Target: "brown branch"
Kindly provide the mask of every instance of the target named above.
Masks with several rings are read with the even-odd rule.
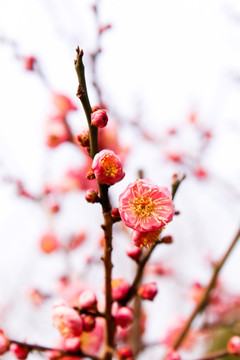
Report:
[[[200,300],[194,309],[184,327],[179,335],[175,341],[173,347],[176,351],[177,350],[185,338],[190,328],[193,321],[198,314],[204,310],[208,303],[209,298],[211,293],[215,286],[217,279],[219,273],[231,252],[237,242],[237,241],[240,236],[240,228],[239,228],[234,238],[229,247],[225,253],[219,261],[215,264],[213,273],[211,278]]]
[[[121,306],[125,306],[132,298],[132,297],[136,295],[139,284],[140,281],[144,270],[144,268],[152,253],[158,244],[162,244],[160,240],[157,240],[148,251],[144,256],[138,263],[138,268],[135,277],[131,286],[127,294],[124,298],[119,301],[119,303]]]
[[[112,294],[112,286],[111,282],[112,276],[112,267],[113,267],[111,258],[112,254],[112,229],[113,223],[111,213],[111,206],[108,194],[109,185],[107,185],[98,183],[98,185],[104,221],[102,228],[104,232],[104,255],[102,259],[104,264],[105,276],[105,311],[104,315],[106,320],[106,324],[105,353],[104,360],[112,360],[112,353],[107,349],[114,349],[115,327],[115,323],[111,313],[112,303],[113,303]],[[84,72],[84,67],[82,59],[84,52],[77,47],[77,56],[75,62],[75,67],[79,82],[77,95],[81,101],[88,122],[90,143],[90,155],[92,159],[98,152],[98,129],[91,125],[91,116],[92,110],[88,96]]]
[[[55,348],[52,348],[35,344],[32,344],[9,339],[10,344],[16,344],[23,347],[27,348],[30,352],[33,351],[43,352],[48,351],[58,351],[61,356],[78,357],[83,357],[88,358],[94,360],[100,360],[100,358],[96,356],[92,355],[86,353],[81,351],[82,350],[71,352],[72,351],[67,351]]]
[[[76,306],[72,308],[74,308],[74,310],[76,310],[80,315],[83,314],[90,315],[94,317],[100,317],[105,318],[105,314],[98,311],[89,311],[85,309],[82,309]]]

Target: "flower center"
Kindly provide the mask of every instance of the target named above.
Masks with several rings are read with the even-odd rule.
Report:
[[[101,161],[102,164],[104,168],[105,173],[107,177],[115,177],[119,170],[119,166],[116,163],[115,159],[109,155],[106,155]]]
[[[155,203],[151,197],[143,196],[139,197],[135,197],[133,200],[133,210],[136,215],[141,218],[143,218],[150,217],[155,211]]]

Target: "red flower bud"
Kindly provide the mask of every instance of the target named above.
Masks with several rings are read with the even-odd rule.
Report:
[[[89,189],[85,194],[85,198],[87,202],[91,203],[95,203],[100,201],[100,199],[98,195],[98,191],[94,189]]]
[[[139,295],[144,299],[150,300],[152,301],[156,295],[158,291],[157,286],[155,282],[151,282],[153,283],[148,283],[141,286],[138,290],[138,295]]]
[[[229,354],[234,355],[238,355],[239,357],[240,353],[240,337],[238,336],[233,336],[233,338],[232,336],[228,342],[227,347],[227,349]]]
[[[116,310],[114,317],[116,324],[117,325],[121,326],[123,328],[127,327],[132,323],[134,318],[133,316],[133,312],[131,308],[126,306],[127,307],[121,307]]]
[[[29,350],[26,346],[15,344],[17,343],[12,343],[10,346],[9,350],[18,358],[16,359],[22,360],[26,359],[28,355],[29,351]]]
[[[96,322],[95,317],[91,315],[82,314],[81,316],[83,325],[83,331],[88,332],[90,332],[94,330]]]
[[[90,145],[89,135],[89,131],[88,130],[84,130],[79,134],[77,136],[77,140],[83,148],[84,147],[89,147]]]
[[[106,126],[108,122],[108,117],[105,109],[99,109],[101,110],[97,110],[91,114],[91,125],[96,126],[94,127],[102,128]]]
[[[126,254],[131,258],[136,261],[138,260],[141,254],[141,248],[137,246],[133,245],[135,244],[130,244],[126,251]]]

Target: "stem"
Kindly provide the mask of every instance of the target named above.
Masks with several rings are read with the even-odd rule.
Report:
[[[92,111],[88,96],[86,85],[84,70],[84,66],[82,60],[83,54],[83,50],[81,50],[77,46],[76,53],[77,51],[77,56],[75,62],[75,68],[77,73],[79,84],[78,88],[77,95],[81,101],[88,123],[89,128],[90,144],[90,155],[92,159],[93,159],[96,154],[97,152],[98,154],[98,131],[97,127],[92,126],[91,123],[91,115]]]
[[[160,244],[162,243],[158,240],[157,240],[143,258],[139,261],[138,266],[138,268],[135,277],[131,286],[127,294],[124,298],[119,301],[119,304],[122,306],[126,306],[126,305],[132,298],[136,294],[138,287],[140,281],[144,270],[144,268],[152,253],[158,244]]]
[[[178,349],[185,338],[190,328],[193,321],[198,314],[204,310],[208,303],[209,298],[211,293],[215,286],[217,279],[219,273],[235,245],[237,241],[240,236],[240,227],[226,252],[219,261],[215,264],[213,273],[208,285],[207,285],[201,299],[194,309],[184,327],[174,343],[173,347],[176,351]]]
[[[112,296],[112,286],[111,282],[112,276],[112,267],[113,267],[111,259],[112,251],[112,229],[113,223],[111,215],[111,205],[108,194],[108,185],[98,183],[98,185],[104,221],[102,228],[104,232],[104,255],[102,259],[104,263],[105,277],[105,311],[104,315],[106,320],[106,327],[105,350],[104,360],[112,360],[112,352],[108,349],[114,349],[115,325],[114,320],[111,314],[111,310],[113,301]],[[90,155],[92,160],[98,151],[98,129],[91,125],[91,113],[92,111],[87,92],[84,70],[84,66],[82,61],[83,51],[77,47],[77,56],[75,62],[75,67],[79,82],[77,95],[81,101],[83,107],[88,121],[90,142]]]
[[[29,349],[29,351],[36,351],[40,352],[51,351],[58,351],[61,356],[78,357],[83,357],[88,358],[94,360],[100,360],[100,358],[96,356],[88,354],[79,350],[79,351],[74,352],[53,348],[48,347],[34,344],[27,343],[13,340],[10,339],[9,342]]]

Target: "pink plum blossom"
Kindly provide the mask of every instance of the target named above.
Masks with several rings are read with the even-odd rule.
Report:
[[[51,116],[47,121],[45,125],[45,139],[46,145],[50,147],[50,148],[54,148],[58,146],[63,143],[71,140],[71,134],[69,129],[66,123],[65,118],[60,115],[54,115],[56,116]]]
[[[138,179],[134,182],[129,184],[123,193],[119,196],[119,210],[121,217],[125,224],[127,226],[141,232],[146,232],[158,230],[160,229],[172,220],[174,213],[174,209],[171,195],[169,191],[166,187],[160,187],[148,179]]]
[[[109,150],[103,150],[98,153],[95,156],[93,160],[92,167],[95,176],[99,183],[110,185],[112,185],[120,181],[124,177],[125,173],[123,172],[121,160],[120,159],[113,151]]]
[[[52,97],[52,101],[58,113],[64,116],[66,116],[69,111],[76,111],[77,109],[76,105],[74,104],[70,98],[63,94],[57,93],[53,93]]]
[[[82,320],[80,316],[73,308],[63,304],[58,304],[53,307],[52,318],[52,320],[53,326],[57,328],[61,334],[63,336],[67,338],[77,337],[77,336],[81,335],[82,331]]]

